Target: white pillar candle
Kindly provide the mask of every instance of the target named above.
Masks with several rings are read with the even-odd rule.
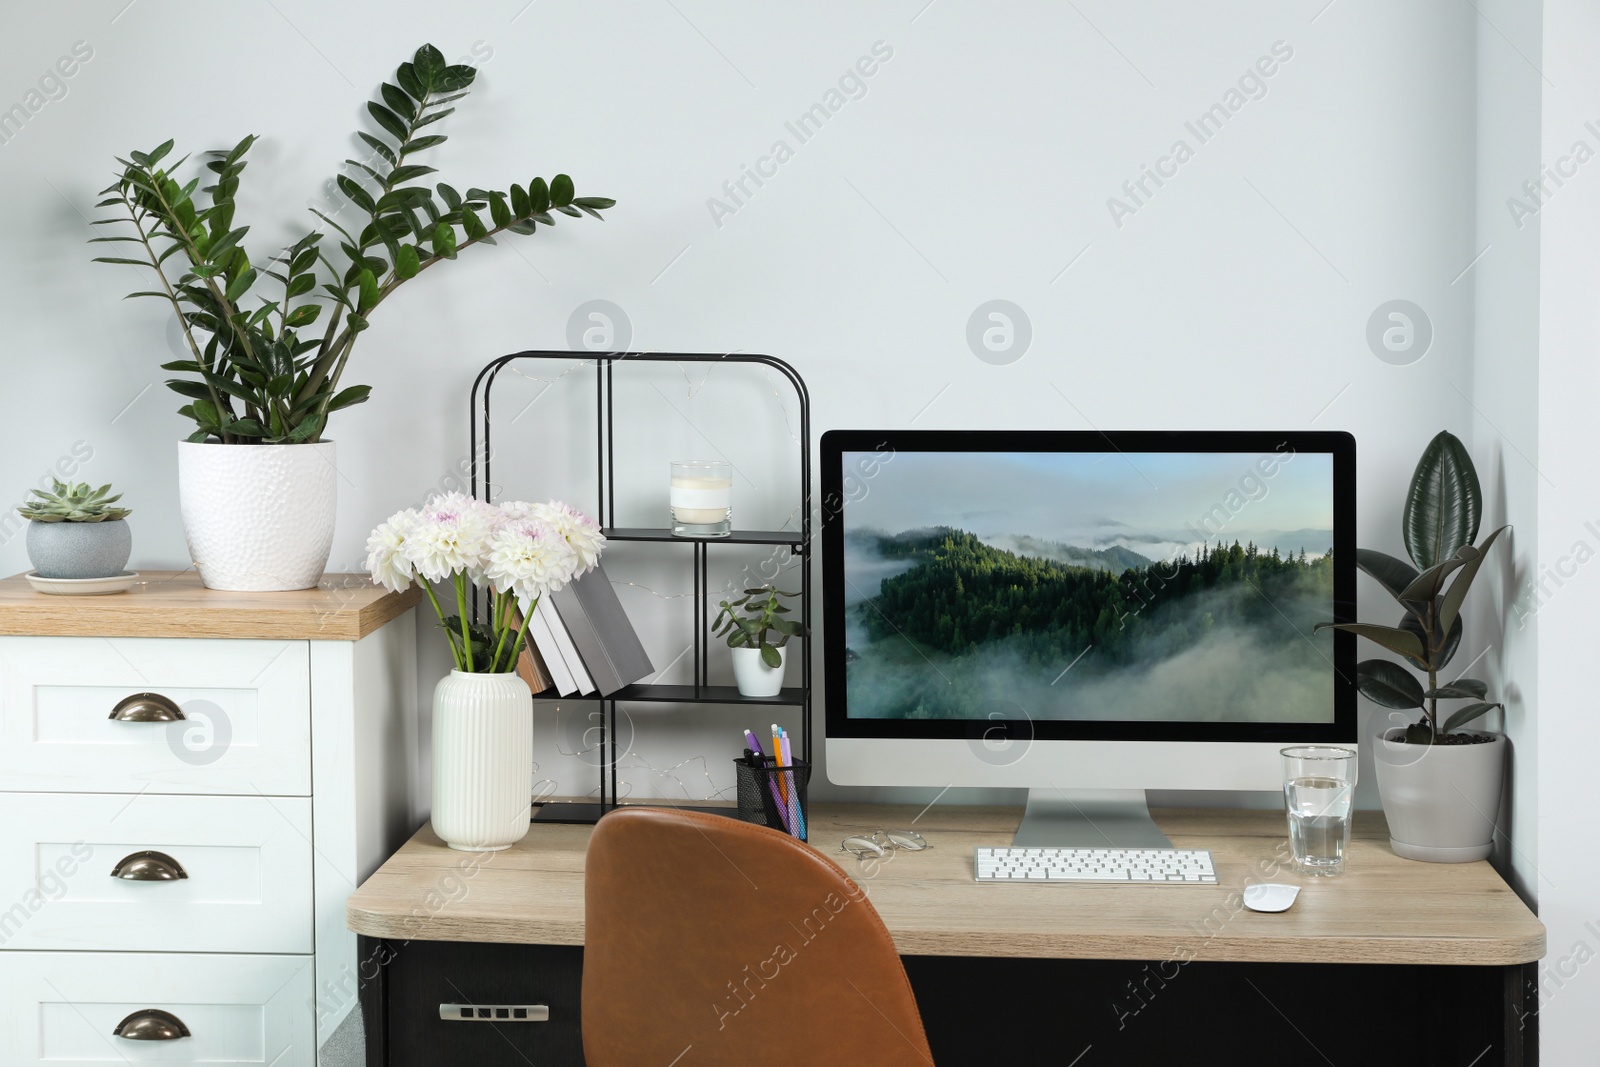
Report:
[[[730,517],[732,477],[699,477],[675,475],[671,480],[669,500],[674,517],[679,522],[700,525],[723,522]]]

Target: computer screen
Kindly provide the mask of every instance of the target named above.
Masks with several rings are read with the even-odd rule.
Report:
[[[1353,641],[1315,624],[1353,617],[1353,443],[1345,433],[831,432],[824,441],[824,578],[829,736],[966,737],[996,721],[1026,721],[1030,737],[1191,740],[1333,739],[1353,730]]]

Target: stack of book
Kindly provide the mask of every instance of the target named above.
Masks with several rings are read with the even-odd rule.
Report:
[[[541,597],[531,615],[522,604],[528,635],[517,669],[535,694],[551,691],[560,696],[599,694],[606,697],[653,672],[653,667],[602,566],[597,566],[558,592]]]

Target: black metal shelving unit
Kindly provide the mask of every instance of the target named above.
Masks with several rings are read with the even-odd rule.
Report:
[[[743,697],[734,686],[713,686],[708,683],[711,641],[708,566],[710,548],[720,545],[788,546],[800,560],[801,618],[808,635],[812,632],[811,547],[811,477],[808,392],[802,377],[786,362],[764,354],[629,352],[592,353],[550,350],[531,350],[501,356],[484,367],[475,380],[471,396],[471,487],[474,497],[492,502],[493,387],[502,370],[520,361],[564,361],[593,364],[597,421],[595,449],[599,523],[609,541],[672,544],[691,548],[693,583],[691,624],[695,635],[692,684],[631,684],[609,696],[561,697],[565,700],[599,701],[602,724],[599,803],[555,803],[539,806],[534,821],[591,823],[618,805],[617,704],[630,702],[800,708],[801,757],[811,761],[811,637],[801,640],[801,685],[784,688],[776,698]],[[630,363],[724,363],[761,365],[776,371],[791,384],[799,404],[800,499],[799,530],[734,530],[730,536],[709,539],[675,537],[669,528],[616,527],[615,471],[616,467],[614,383],[616,367]]]

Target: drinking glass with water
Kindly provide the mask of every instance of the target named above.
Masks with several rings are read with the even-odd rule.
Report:
[[[1358,761],[1355,750],[1321,746],[1301,746],[1282,750],[1285,776],[1284,790],[1289,836],[1293,858],[1297,865],[1313,874],[1336,874],[1341,871],[1349,839]]]

